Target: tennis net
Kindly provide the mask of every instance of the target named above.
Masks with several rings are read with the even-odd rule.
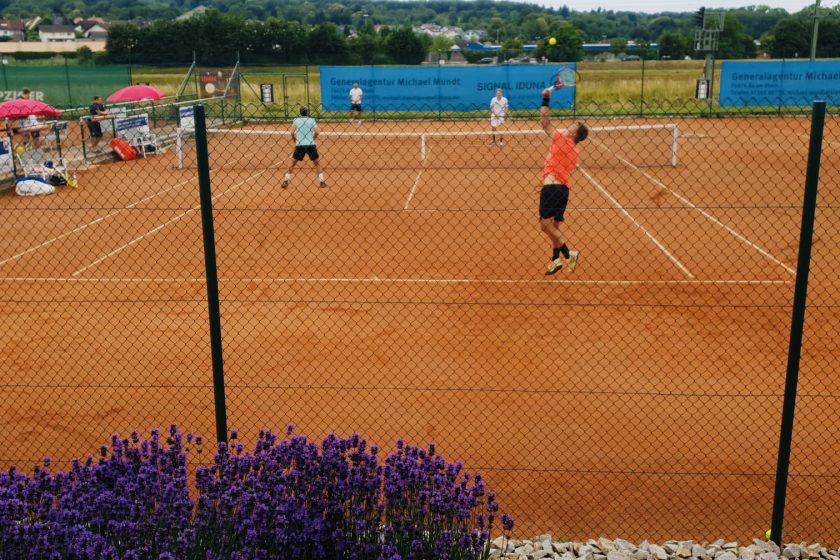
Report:
[[[333,169],[381,170],[422,168],[433,169],[541,169],[550,141],[543,130],[506,130],[498,137],[504,140],[490,146],[490,131],[324,131],[318,136],[317,145],[323,164]],[[590,127],[590,140],[581,144],[582,160],[587,167],[677,166],[678,130],[675,124],[628,125]],[[245,128],[209,128],[208,133],[208,152],[212,169],[248,170],[283,168],[294,149],[294,142],[288,130]],[[176,148],[178,168],[195,168],[194,136],[181,136]]]

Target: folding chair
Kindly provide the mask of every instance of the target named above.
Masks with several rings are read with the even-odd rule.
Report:
[[[145,157],[149,153],[153,154],[159,151],[158,141],[156,135],[152,132],[144,132],[137,129],[126,131],[123,136],[126,141],[136,149],[138,153]]]
[[[60,152],[59,147],[67,135],[68,127],[68,122],[54,121],[48,132],[47,132],[44,137],[47,147],[50,151],[55,151]]]
[[[151,130],[148,115],[142,114],[123,118],[117,121],[118,135],[136,149],[138,153],[144,157],[150,153],[157,153],[159,149],[158,141],[156,135]]]

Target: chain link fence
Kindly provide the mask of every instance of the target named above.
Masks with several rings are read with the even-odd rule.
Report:
[[[308,158],[296,166],[283,186],[295,147],[289,120],[267,120],[256,103],[231,108],[209,101],[207,128],[228,426],[251,444],[262,427],[280,429],[290,422],[310,437],[358,432],[387,450],[400,438],[419,445],[433,440],[444,455],[482,472],[523,537],[546,532],[576,541],[602,535],[633,540],[761,538],[770,525],[811,119],[800,114],[708,119],[682,115],[640,117],[554,112],[551,122],[561,128],[583,121],[591,130],[571,179],[570,203],[562,229],[580,258],[576,271],[545,275],[552,248],[537,219],[543,164],[550,143],[534,109],[517,115],[492,135],[488,120],[461,114],[455,120],[409,112],[347,122],[344,115],[318,113],[320,175]],[[149,117],[138,145],[155,144],[134,161],[118,162],[109,150],[89,157],[81,123],[75,146],[85,155],[71,168],[79,183],[43,197],[16,197],[11,189],[0,193],[0,274],[2,330],[0,336],[0,465],[27,468],[49,455],[58,466],[97,450],[112,433],[177,424],[212,440],[216,430],[205,263],[192,111],[173,105]],[[837,192],[840,124],[832,114],[826,122],[785,523],[785,539],[836,545],[838,474],[834,458],[840,447],[837,430],[838,238]]]

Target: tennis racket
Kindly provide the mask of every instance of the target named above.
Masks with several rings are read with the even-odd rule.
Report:
[[[66,169],[62,168],[57,170],[57,174],[63,178],[71,188],[76,188],[78,185],[78,181],[75,176],[75,174],[70,174]]]
[[[554,88],[557,89],[564,87],[574,87],[580,80],[580,75],[574,67],[570,66],[562,66],[552,77],[552,83]]]

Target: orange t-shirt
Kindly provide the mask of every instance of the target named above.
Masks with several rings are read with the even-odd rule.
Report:
[[[569,187],[569,176],[576,165],[579,158],[579,150],[574,140],[566,135],[565,132],[556,129],[553,134],[551,146],[545,160],[543,177],[550,175],[554,177],[558,184],[562,184]]]

